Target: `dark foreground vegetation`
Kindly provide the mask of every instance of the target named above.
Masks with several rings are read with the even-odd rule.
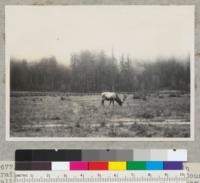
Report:
[[[113,106],[109,106],[109,102],[105,102],[105,106],[101,106],[101,98],[100,94],[81,95],[75,94],[76,95],[59,92],[11,92],[11,107],[10,130],[12,137],[149,137],[190,137],[190,96],[186,93],[179,93],[175,96],[167,92],[152,93],[147,95],[145,100],[142,98],[134,98],[133,94],[126,94],[127,98],[122,107],[116,104]],[[118,95],[122,98],[122,94]]]

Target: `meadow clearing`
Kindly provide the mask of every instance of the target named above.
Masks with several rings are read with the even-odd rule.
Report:
[[[127,98],[122,106],[119,106],[116,102],[113,107],[109,102],[105,102],[105,106],[101,106],[101,97],[100,93],[87,95],[85,94],[70,94],[59,92],[11,92],[10,103],[10,136],[13,137],[150,137],[190,137],[190,97],[188,93],[183,93],[178,95],[174,95],[169,93],[160,94],[152,93],[142,98],[133,97],[133,94],[126,94]],[[122,94],[118,95],[122,98]]]

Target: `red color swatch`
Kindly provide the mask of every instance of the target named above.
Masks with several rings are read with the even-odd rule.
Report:
[[[89,170],[108,170],[108,162],[104,162],[100,161],[102,162],[98,161],[100,162],[89,162]]]

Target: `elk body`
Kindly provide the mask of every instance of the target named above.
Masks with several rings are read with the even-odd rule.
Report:
[[[119,96],[114,92],[104,92],[100,95],[102,96],[102,101],[101,102],[103,106],[105,101],[110,101],[110,105],[112,103],[114,106],[114,102],[117,102],[121,107],[126,98],[126,96],[125,94],[123,100],[121,100]]]

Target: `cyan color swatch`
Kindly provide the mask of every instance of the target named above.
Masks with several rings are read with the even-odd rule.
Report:
[[[163,170],[163,161],[147,161],[146,164],[146,170]]]

